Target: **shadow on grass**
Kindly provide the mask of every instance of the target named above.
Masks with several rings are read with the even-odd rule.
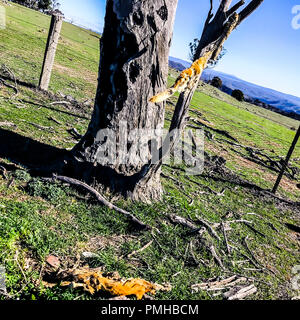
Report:
[[[67,150],[61,149],[39,142],[27,137],[18,134],[11,131],[2,129],[0,127],[0,158],[7,159],[16,164],[18,164],[29,169],[40,168],[38,169],[47,168],[47,172],[55,162],[56,163],[61,159],[62,163],[68,152]]]

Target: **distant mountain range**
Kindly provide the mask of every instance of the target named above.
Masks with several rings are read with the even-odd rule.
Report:
[[[263,107],[270,106],[276,109],[281,111],[285,114],[292,113],[297,114],[297,119],[300,114],[300,98],[292,95],[286,94],[248,82],[231,75],[211,69],[206,69],[203,73],[201,79],[206,82],[210,81],[216,76],[222,79],[223,85],[222,91],[231,94],[232,90],[238,89],[243,91],[246,99],[250,102],[257,102],[254,104],[258,104],[258,99],[261,103]],[[187,61],[180,59],[169,56],[169,63],[170,67],[174,68],[180,71],[190,67],[191,63]]]

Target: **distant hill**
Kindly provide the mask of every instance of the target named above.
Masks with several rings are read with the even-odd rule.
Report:
[[[242,90],[248,100],[254,102],[258,100],[264,104],[268,105],[284,112],[285,113],[294,113],[300,116],[300,98],[292,95],[282,93],[275,90],[263,87],[243,80],[231,75],[221,72],[216,71],[212,69],[206,69],[203,73],[201,79],[206,82],[213,79],[213,77],[217,76],[221,78],[223,85],[222,91],[231,94],[232,90],[238,89]],[[191,63],[187,61],[178,58],[170,57],[170,67],[178,65],[178,68],[172,67],[181,71],[183,67],[188,68]]]
[[[179,71],[182,71],[187,68],[180,63],[170,60],[169,61],[169,65],[170,67]]]

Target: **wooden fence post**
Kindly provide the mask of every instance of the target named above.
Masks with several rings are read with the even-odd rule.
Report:
[[[47,90],[49,86],[51,75],[52,70],[54,62],[56,50],[59,38],[63,20],[63,16],[59,13],[55,13],[52,15],[51,22],[48,37],[45,53],[41,76],[40,77],[39,85],[40,89]]]
[[[300,125],[298,129],[298,130],[295,136],[291,146],[289,150],[286,158],[282,166],[282,168],[280,172],[276,182],[273,188],[272,193],[276,193],[282,178],[287,167],[289,161],[295,148],[297,143],[300,136]]]

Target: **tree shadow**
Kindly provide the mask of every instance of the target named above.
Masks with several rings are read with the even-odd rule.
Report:
[[[0,127],[0,158],[8,159],[10,161],[16,164],[18,164],[31,170],[37,168],[40,172],[44,170],[45,172],[55,168],[59,162],[63,163],[63,159],[70,153],[66,150],[57,148],[34,140],[28,137],[23,136],[8,130],[2,129]]]
[[[38,86],[32,83],[27,82],[16,78],[12,78],[11,76],[7,76],[7,75],[0,74],[1,78],[4,80],[11,81],[17,84],[18,85],[31,89],[38,89]]]

